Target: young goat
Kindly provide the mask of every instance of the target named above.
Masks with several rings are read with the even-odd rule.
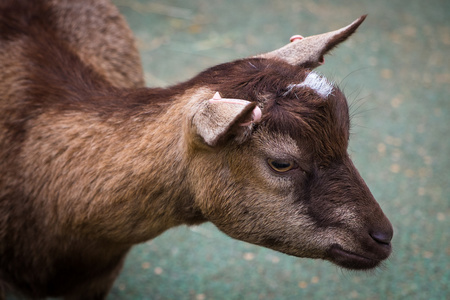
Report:
[[[324,259],[349,269],[371,269],[388,257],[391,251],[392,227],[348,156],[349,118],[346,99],[339,88],[311,70],[323,62],[323,55],[350,36],[364,20],[364,16],[340,30],[306,38],[297,37],[293,42],[273,52],[212,67],[186,82],[167,88],[144,88],[140,61],[129,29],[115,7],[106,0],[3,0],[0,4],[0,295],[11,289],[30,297],[62,296],[68,299],[104,299],[118,274],[127,252],[135,244],[154,238],[169,228],[183,224],[198,224],[209,221],[231,237],[296,256]]]

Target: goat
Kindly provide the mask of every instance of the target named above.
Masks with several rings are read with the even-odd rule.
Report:
[[[371,269],[377,266],[391,254],[392,227],[347,154],[349,135],[349,116],[346,98],[337,86],[312,70],[323,62],[324,55],[355,32],[366,16],[339,30],[305,38],[297,37],[290,43],[275,51],[214,66],[191,79],[167,88],[145,88],[139,56],[130,30],[116,8],[107,0],[3,0],[0,5],[0,299],[11,290],[32,298],[61,297],[68,299],[104,299],[120,271],[127,252],[134,245],[156,237],[168,229],[182,224],[193,225],[209,221],[230,237],[296,256],[327,260],[348,269]]]

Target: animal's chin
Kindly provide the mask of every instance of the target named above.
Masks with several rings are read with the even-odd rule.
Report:
[[[333,244],[328,251],[328,260],[344,268],[355,270],[365,270],[372,269],[376,267],[380,264],[382,260],[378,259],[369,258],[365,256],[352,252],[345,250],[338,244]]]

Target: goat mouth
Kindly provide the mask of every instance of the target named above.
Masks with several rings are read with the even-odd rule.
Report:
[[[344,268],[355,270],[365,270],[374,268],[378,266],[382,260],[370,258],[350,251],[344,250],[339,244],[335,244],[330,247],[328,252],[330,261]]]

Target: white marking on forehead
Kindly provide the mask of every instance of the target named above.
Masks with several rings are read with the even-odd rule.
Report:
[[[290,84],[287,88],[289,89],[288,90],[285,94],[285,95],[292,91],[292,89],[297,88],[307,87],[313,90],[322,97],[326,98],[332,93],[333,89],[333,85],[324,77],[317,74],[313,72],[310,72],[302,83],[296,84]]]

